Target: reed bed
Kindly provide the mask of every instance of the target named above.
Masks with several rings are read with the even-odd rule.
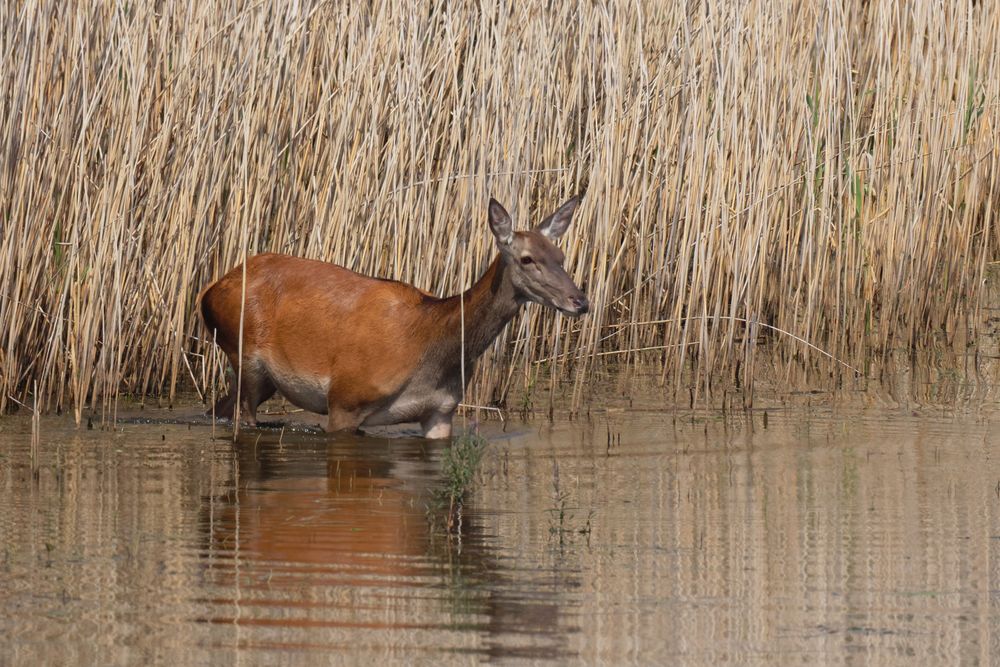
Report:
[[[0,3],[0,410],[34,402],[46,409],[107,408],[121,392],[173,401],[177,392],[193,388],[207,397],[220,380],[220,362],[195,312],[198,290],[249,255],[267,250],[326,259],[368,274],[405,280],[439,295],[469,286],[494,253],[485,220],[488,196],[501,199],[522,227],[537,221],[571,193],[587,193],[564,245],[568,265],[595,305],[592,315],[574,322],[532,306],[506,331],[480,366],[469,400],[495,402],[544,371],[549,382],[571,378],[579,398],[595,361],[656,362],[666,384],[702,392],[714,386],[752,382],[762,346],[800,364],[819,363],[825,353],[862,372],[889,349],[918,346],[974,315],[988,264],[996,255],[1000,4],[990,2],[898,3],[892,0],[702,2],[480,3],[445,0],[352,2],[249,0],[135,2],[18,0]]]

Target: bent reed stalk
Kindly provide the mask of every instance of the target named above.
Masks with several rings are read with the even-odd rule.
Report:
[[[893,347],[919,345],[976,310],[988,261],[997,256],[997,138],[1000,134],[1000,4],[991,2],[898,3],[893,0],[734,2],[475,3],[446,1],[353,3],[240,0],[207,3],[17,0],[0,4],[0,339],[0,411],[22,404],[73,410],[78,420],[89,403],[110,415],[120,392],[168,399],[188,387],[210,396],[222,373],[194,305],[199,290],[248,255],[267,250],[329,260],[368,274],[403,280],[438,294],[454,294],[471,284],[496,251],[485,224],[488,196],[501,199],[522,227],[573,192],[587,193],[564,243],[568,267],[595,304],[590,317],[572,323],[530,307],[480,364],[467,401],[494,403],[518,382],[534,382],[535,359],[552,358],[551,377],[574,377],[577,400],[594,359],[611,357],[626,365],[655,356],[666,380],[706,387],[750,372],[764,324],[777,347],[811,360],[819,356],[799,339],[856,369]]]

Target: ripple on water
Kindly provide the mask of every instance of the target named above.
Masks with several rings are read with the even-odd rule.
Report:
[[[997,514],[1000,480],[991,430],[982,419],[939,411],[770,409],[767,429],[757,417],[623,411],[576,422],[496,428],[457,540],[432,527],[441,445],[412,438],[338,437],[274,430],[246,431],[238,444],[212,437],[207,424],[127,423],[122,431],[78,430],[62,419],[42,421],[43,445],[31,464],[28,420],[6,419],[0,435],[0,563],[2,663],[220,662],[329,663],[329,656],[433,663],[495,657],[644,663],[767,664],[860,656],[867,662],[970,662],[996,651],[995,573],[1000,535]]]

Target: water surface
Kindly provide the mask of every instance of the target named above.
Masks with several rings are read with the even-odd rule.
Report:
[[[512,659],[533,662],[716,664],[876,664],[989,663],[997,657],[1000,478],[998,439],[988,412],[898,407],[833,408],[800,403],[787,407],[737,413],[659,412],[623,407],[571,421],[487,423],[480,428],[491,442],[457,536],[445,535],[433,495],[440,481],[441,445],[413,437],[349,436],[247,429],[237,443],[206,424],[126,423],[112,431],[79,429],[61,418],[42,418],[37,453],[32,458],[29,417],[0,419],[0,664],[322,664],[369,661],[438,664]],[[188,412],[145,411],[153,419],[184,417]]]

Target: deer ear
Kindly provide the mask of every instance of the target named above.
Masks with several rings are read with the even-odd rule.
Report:
[[[489,222],[491,230],[497,241],[500,246],[506,246],[510,244],[513,238],[513,224],[510,215],[499,202],[491,198],[489,204]]]
[[[553,213],[540,223],[536,229],[543,235],[552,240],[557,239],[563,235],[567,229],[572,219],[573,215],[581,200],[581,195],[576,195],[568,200]]]

